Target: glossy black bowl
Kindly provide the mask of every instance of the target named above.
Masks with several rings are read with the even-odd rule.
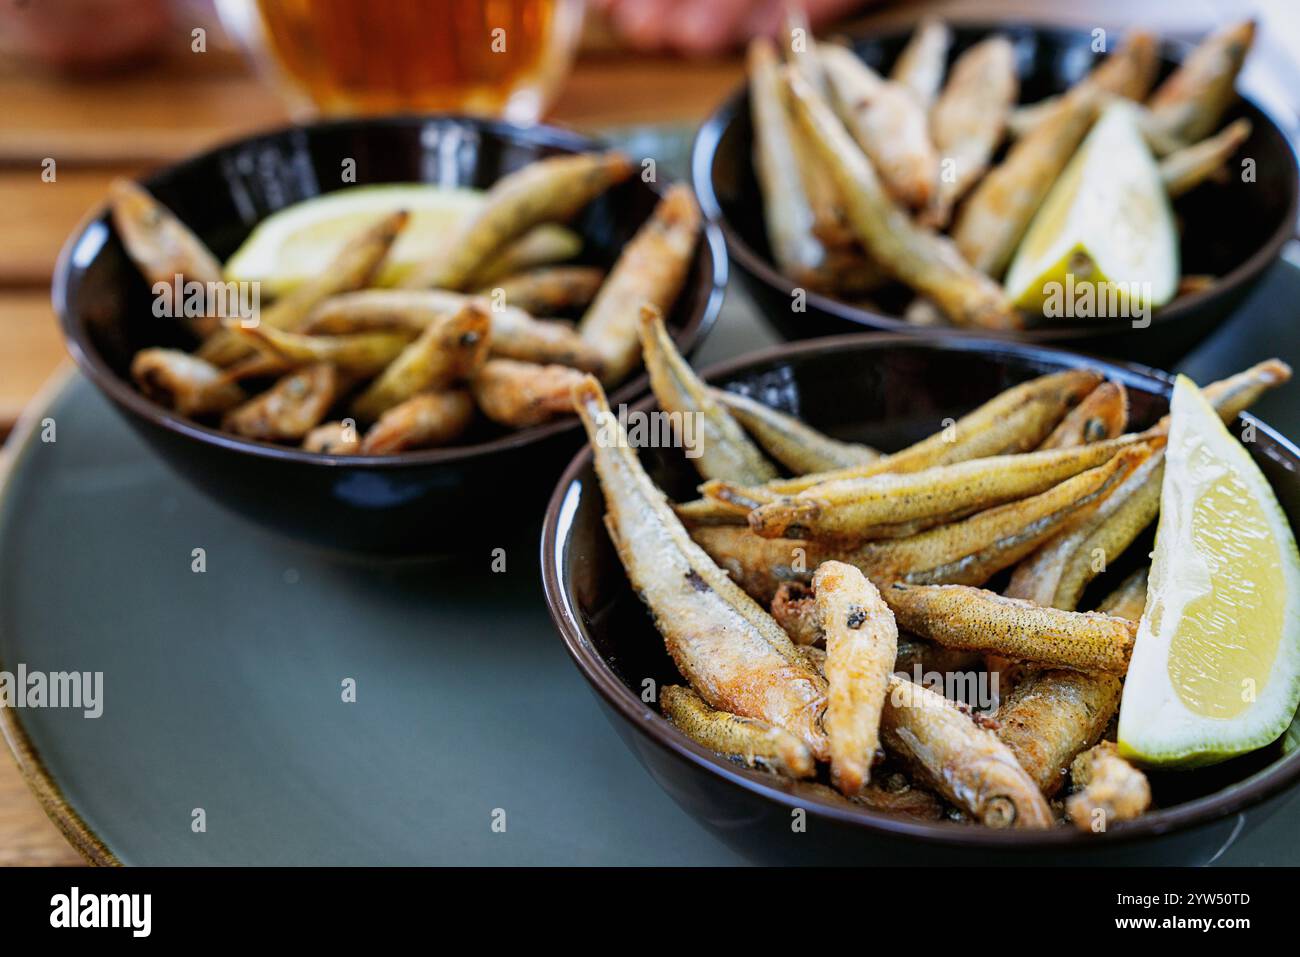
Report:
[[[1169,368],[1237,308],[1295,231],[1300,188],[1295,155],[1288,139],[1268,115],[1246,97],[1231,107],[1223,124],[1241,116],[1250,119],[1254,131],[1236,156],[1255,161],[1255,182],[1244,182],[1238,175],[1221,184],[1207,183],[1173,203],[1181,226],[1182,272],[1218,277],[1208,288],[1180,298],[1152,315],[1149,327],[1135,329],[1128,320],[1052,321],[1027,330],[1008,333],[961,330],[965,334],[1059,346]],[[900,318],[910,296],[900,287],[875,297],[884,311],[874,311],[809,291],[806,312],[791,311],[795,282],[779,272],[771,259],[752,161],[752,130],[747,89],[741,88],[703,124],[693,145],[692,178],[703,211],[721,225],[729,251],[747,288],[771,326],[786,340],[870,330],[934,336],[935,327],[919,327]],[[955,25],[951,57],[994,32],[1005,34],[1014,42],[1024,104],[1064,90],[1085,75],[1096,60],[1091,31],[1013,24]],[[854,50],[874,68],[887,71],[909,37],[910,30],[853,38]],[[1167,75],[1186,52],[1186,46],[1168,42],[1161,44],[1162,72]]]
[[[378,457],[329,456],[238,438],[183,418],[145,398],[125,378],[132,355],[144,346],[190,346],[175,325],[152,318],[150,289],[126,255],[105,211],[95,211],[66,244],[56,269],[52,296],[70,350],[81,369],[171,466],[217,500],[261,523],[303,539],[341,549],[382,552],[448,553],[456,550],[462,529],[481,533],[538,514],[552,480],[581,442],[581,429],[574,417],[515,432],[478,425],[464,445]],[[354,160],[357,183],[420,182],[487,187],[508,172],[544,156],[601,148],[595,141],[568,131],[449,116],[410,117],[336,121],[286,128],[221,147],[149,177],[144,184],[199,235],[221,259],[228,257],[262,219],[286,205],[340,188],[343,161]],[[658,200],[658,191],[635,177],[594,200],[571,225],[584,239],[583,259],[608,268]],[[716,227],[708,226],[668,323],[682,352],[692,352],[711,328],[722,305],[727,271],[725,248]],[[647,379],[641,375],[617,388],[616,401],[627,401],[645,392]]]
[[[648,678],[657,686],[682,682],[646,610],[630,586],[603,524],[604,502],[588,447],[572,461],[554,492],[545,521],[541,547],[544,586],[551,615],[575,663],[594,690],[616,730],[658,783],[685,809],[756,861],[792,863],[1204,863],[1213,859],[1246,830],[1265,818],[1300,781],[1300,753],[1283,754],[1280,743],[1208,769],[1151,774],[1157,810],[1098,835],[1064,827],[1049,831],[1004,831],[945,822],[920,824],[834,803],[799,791],[776,776],[744,769],[693,743],[641,698]],[[918,439],[1006,388],[1042,373],[1087,365],[1125,383],[1132,399],[1132,425],[1144,428],[1167,411],[1171,377],[1133,364],[1114,364],[1044,347],[951,336],[928,340],[901,336],[853,335],[782,346],[713,366],[703,376],[716,385],[747,392],[836,436],[894,450]],[[1300,448],[1252,418],[1258,440],[1248,446],[1295,527],[1300,527]],[[690,497],[699,479],[679,449],[644,449],[640,458],[656,482],[674,498]],[[1139,540],[1089,592],[1100,595],[1126,575],[1150,549]],[[791,833],[793,808],[807,810],[807,832]],[[636,407],[653,409],[653,398]]]

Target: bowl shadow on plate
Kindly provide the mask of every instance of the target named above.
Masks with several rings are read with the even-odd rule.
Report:
[[[1280,742],[1230,762],[1194,772],[1157,772],[1151,776],[1158,811],[1100,836],[1064,828],[1047,833],[999,832],[972,826],[910,824],[801,794],[779,778],[739,767],[700,747],[675,730],[642,695],[647,685],[683,684],[643,604],[633,592],[602,523],[604,504],[587,449],[566,471],[552,499],[543,536],[542,557],[548,605],[573,659],[595,690],[612,725],[659,784],[684,807],[739,850],[759,861],[787,863],[1205,863],[1281,804],[1280,795],[1300,777],[1300,754],[1284,759]],[[1136,366],[1109,364],[1048,349],[949,337],[931,342],[899,337],[851,336],[781,347],[710,368],[705,377],[802,417],[834,436],[892,450],[929,435],[945,417],[955,418],[1004,389],[1036,375],[1066,367],[1091,365],[1124,382],[1131,394],[1133,428],[1149,426],[1168,410],[1169,376]],[[1272,484],[1293,525],[1300,525],[1300,450],[1258,422],[1258,440],[1250,451]],[[692,497],[699,478],[678,449],[642,449],[641,459],[652,478],[675,500]],[[1090,607],[1150,554],[1151,532],[1094,583],[1081,607]],[[791,832],[793,809],[807,809],[807,833]],[[1008,572],[988,585],[996,589]]]
[[[581,429],[572,417],[513,432],[480,420],[461,445],[380,457],[334,457],[244,440],[182,418],[142,397],[126,379],[132,354],[146,346],[191,348],[193,344],[178,324],[154,317],[152,291],[128,259],[104,212],[96,211],[80,226],[61,254],[53,286],[55,306],[71,351],[81,369],[171,467],[223,504],[270,528],[331,548],[372,553],[454,554],[464,549],[463,539],[538,515],[553,478],[581,442]],[[606,147],[578,134],[548,127],[522,128],[480,119],[412,116],[325,122],[270,132],[218,148],[149,177],[144,184],[225,260],[265,216],[290,204],[347,186],[341,175],[348,161],[355,163],[356,183],[419,182],[487,187],[506,173],[540,157]],[[657,203],[659,190],[635,177],[594,200],[571,224],[585,242],[579,261],[608,268]],[[692,353],[717,319],[726,283],[726,248],[715,226],[704,231],[684,287],[667,319],[682,352]],[[614,391],[616,401],[628,401],[645,392],[646,378],[640,374]]]
[[[1148,328],[1133,328],[1128,320],[1053,322],[1011,334],[962,329],[964,333],[1052,345],[1169,368],[1241,304],[1295,231],[1300,181],[1295,154],[1287,138],[1269,116],[1247,98],[1237,98],[1219,128],[1242,116],[1252,121],[1252,135],[1233,158],[1233,175],[1227,183],[1207,183],[1174,202],[1174,212],[1181,226],[1180,251],[1183,275],[1208,274],[1218,278],[1209,288],[1183,297],[1153,314]],[[692,151],[692,178],[704,213],[719,223],[741,280],[774,330],[788,340],[869,330],[935,335],[934,327],[918,327],[900,318],[912,294],[897,284],[871,297],[881,309],[860,307],[809,291],[806,312],[792,312],[790,299],[797,284],[778,272],[772,261],[751,156],[753,136],[747,90],[741,88],[702,125]],[[949,62],[969,46],[995,32],[1005,33],[1014,44],[1021,85],[1020,103],[1031,103],[1064,90],[1086,74],[1101,56],[1092,51],[1092,32],[1058,27],[993,23],[953,25],[954,41]],[[907,30],[851,39],[855,50],[872,68],[887,72],[910,34]],[[1189,49],[1186,43],[1161,42],[1161,78],[1168,75]],[[1254,182],[1242,181],[1240,162],[1252,159]]]

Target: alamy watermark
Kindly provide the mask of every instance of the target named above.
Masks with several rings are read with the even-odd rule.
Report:
[[[252,328],[258,326],[260,311],[260,282],[252,281],[206,282],[188,281],[179,273],[174,275],[172,282],[158,281],[152,288],[154,299],[152,310],[155,317],[196,319],[205,318],[238,320],[243,327]]]
[[[1152,284],[1144,281],[1118,282],[1098,282],[1088,278],[1087,273],[1076,279],[1075,272],[1067,272],[1064,283],[1053,280],[1044,284],[1043,315],[1050,319],[1070,318],[1087,319],[1126,318],[1132,320],[1132,328],[1147,328],[1151,321]]]
[[[624,403],[618,407],[617,417],[613,412],[601,412],[597,422],[596,444],[603,448],[627,446],[633,448],[682,448],[687,458],[698,458],[702,453],[702,439],[699,413],[691,412],[640,411],[628,409]]]
[[[93,719],[101,716],[103,711],[103,672],[75,672],[65,671],[49,672],[28,670],[25,664],[20,663],[15,672],[0,671],[0,708],[62,708],[83,710],[84,717]]]

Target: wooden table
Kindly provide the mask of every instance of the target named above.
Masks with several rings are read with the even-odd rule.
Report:
[[[238,55],[212,46],[207,54],[190,53],[188,25],[175,39],[176,53],[140,73],[89,82],[60,80],[0,61],[0,320],[0,436],[66,356],[49,306],[48,289],[57,252],[78,221],[104,196],[109,180],[166,164],[227,139],[284,122],[287,117],[272,90],[248,72]],[[697,62],[610,52],[587,54],[578,61],[549,119],[581,130],[616,124],[698,122],[740,81],[744,70],[737,56]],[[1287,0],[1230,3],[1207,0],[1161,0],[1135,5],[1128,0],[952,0],[938,3],[893,5],[864,17],[868,26],[906,23],[931,10],[958,19],[1058,20],[1082,26],[1121,26],[1138,20],[1166,33],[1198,33],[1249,8],[1264,14],[1263,48],[1254,59],[1278,64],[1278,85],[1295,84],[1300,50],[1283,48],[1285,38],[1300,38],[1300,17]],[[0,758],[0,865],[67,865],[81,860],[42,813],[8,754]],[[45,183],[40,173],[47,159],[55,160],[55,181]]]

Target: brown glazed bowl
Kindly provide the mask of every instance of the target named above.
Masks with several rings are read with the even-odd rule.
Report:
[[[754,860],[775,863],[1069,863],[1206,864],[1275,809],[1300,779],[1300,753],[1283,754],[1281,742],[1216,766],[1189,772],[1151,772],[1156,810],[1098,835],[1063,826],[1049,831],[1002,831],[950,822],[920,823],[829,802],[773,775],[740,767],[694,743],[641,698],[645,682],[683,684],[644,605],[633,591],[603,525],[604,502],[588,447],[568,465],[550,502],[540,543],[544,585],[551,616],[572,658],[595,692],[615,729],[653,777],[684,809]],[[1006,388],[1039,374],[1086,364],[1126,384],[1132,400],[1132,426],[1145,427],[1167,411],[1171,377],[1136,365],[1110,363],[1038,346],[950,336],[929,340],[902,336],[854,335],[781,346],[710,367],[703,376],[717,386],[745,392],[802,418],[832,435],[894,450],[933,432],[945,417],[957,417]],[[1300,448],[1253,418],[1258,432],[1250,451],[1275,490],[1294,527],[1300,527]],[[640,458],[655,481],[675,500],[690,496],[699,479],[679,449],[643,449]],[[1150,539],[1137,541],[1084,598],[1105,593],[1149,552]],[[806,832],[792,833],[791,814],[796,807],[807,810]],[[654,409],[651,398],[634,408]]]
[[[176,326],[152,318],[150,289],[126,255],[105,211],[97,210],[76,230],[59,257],[52,296],[70,351],[83,372],[175,470],[222,503],[260,523],[305,540],[345,550],[448,554],[464,536],[531,519],[540,511],[551,481],[581,442],[581,429],[574,416],[516,432],[481,424],[458,446],[384,456],[332,456],[242,439],[188,420],[142,396],[125,377],[133,354],[145,346],[190,346]],[[151,176],[144,184],[225,260],[263,218],[286,205],[340,188],[341,162],[354,159],[358,183],[421,182],[487,187],[506,173],[544,156],[602,148],[595,140],[553,127],[529,128],[455,115],[346,120],[288,127],[223,146]],[[584,238],[583,259],[608,268],[657,203],[658,190],[635,176],[592,202],[571,225]],[[682,352],[692,352],[711,328],[721,308],[727,274],[725,247],[715,226],[705,229],[685,286],[667,321]],[[639,375],[615,390],[618,401],[629,401],[646,391],[646,377]]]
[[[1218,277],[1207,288],[1180,298],[1152,315],[1149,327],[1135,329],[1129,320],[1053,321],[1012,333],[961,329],[960,333],[1057,346],[1169,368],[1224,320],[1246,297],[1295,231],[1300,187],[1295,154],[1285,134],[1264,111],[1244,96],[1231,107],[1222,123],[1246,116],[1254,130],[1236,156],[1255,160],[1256,182],[1244,183],[1238,175],[1221,184],[1206,183],[1173,203],[1182,228],[1180,249],[1183,273]],[[892,287],[876,296],[881,312],[808,291],[805,312],[791,311],[795,282],[779,272],[771,259],[751,156],[753,138],[747,89],[741,88],[705,121],[693,145],[692,178],[703,212],[720,225],[739,275],[773,330],[788,340],[861,331],[897,332],[929,337],[945,331],[909,323],[900,315],[910,296],[902,287]],[[1096,61],[1091,31],[1019,24],[954,24],[953,59],[969,46],[995,32],[1007,35],[1014,44],[1021,82],[1021,103],[1029,103],[1066,89],[1084,75]],[[855,51],[877,70],[888,70],[911,33],[898,31],[851,38]],[[1167,75],[1187,51],[1186,44],[1161,44],[1162,74]]]

